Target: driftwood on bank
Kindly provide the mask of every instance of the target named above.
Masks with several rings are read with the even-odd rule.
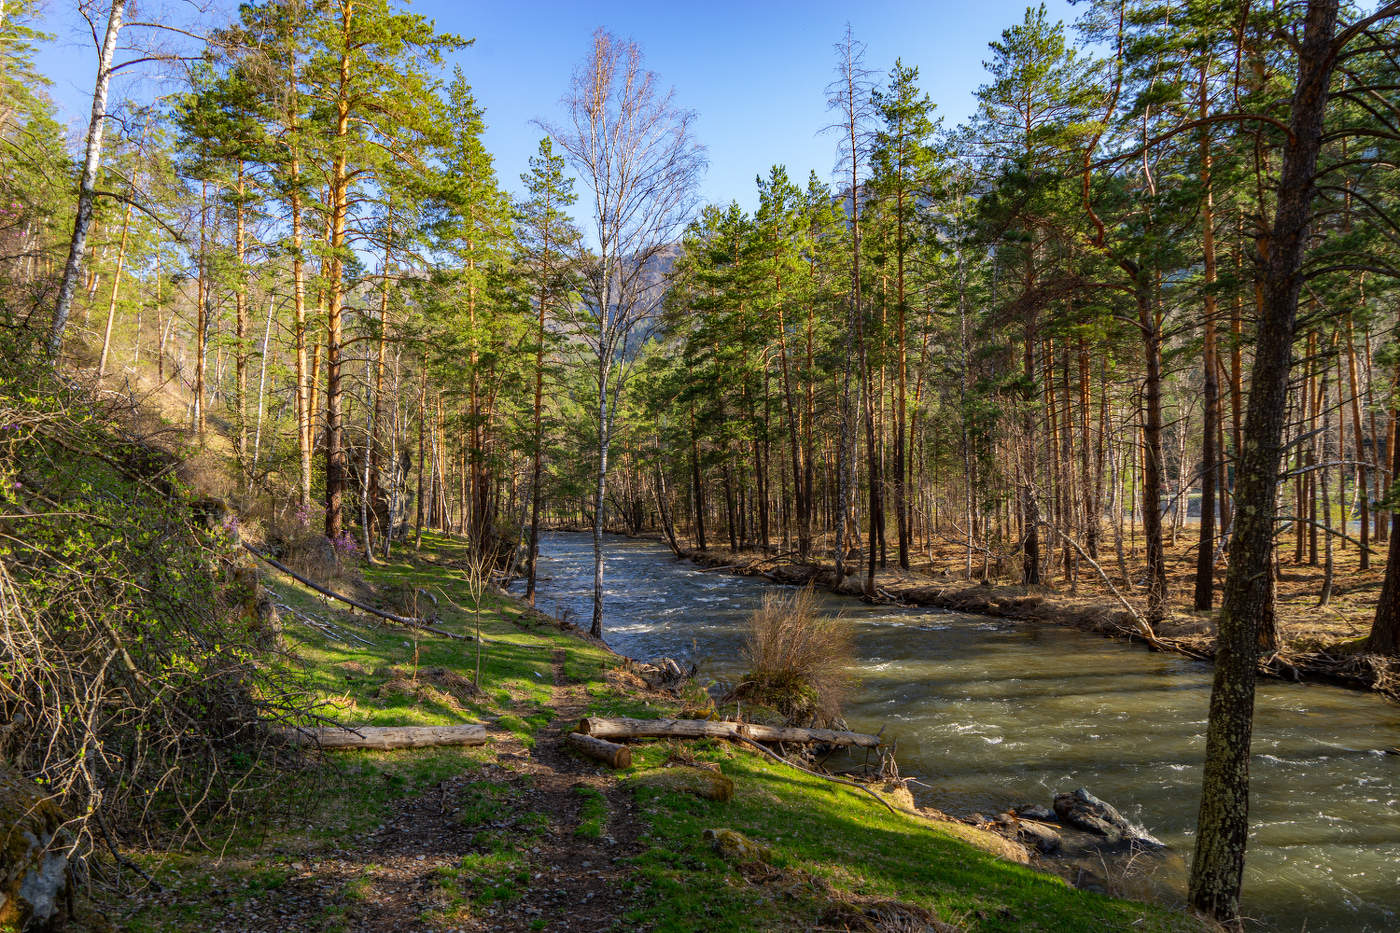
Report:
[[[586,717],[579,722],[578,733],[599,738],[706,738],[739,739],[754,742],[805,744],[819,743],[847,747],[876,748],[882,743],[878,736],[838,730],[771,726],[747,723],[688,719],[668,719],[646,720],[619,718]]]
[[[432,625],[420,619],[398,615],[368,605],[360,601],[328,589],[300,574],[284,564],[258,550],[246,542],[241,542],[246,550],[261,560],[324,596],[343,602],[370,614],[392,622],[425,630],[451,638],[462,640],[468,637]]]
[[[632,761],[631,749],[627,746],[614,743],[590,735],[575,732],[566,734],[566,741],[575,750],[589,757],[603,762],[615,769],[630,768]]]
[[[447,726],[418,726],[384,727],[367,726],[289,727],[282,730],[288,740],[305,745],[317,745],[324,749],[361,749],[386,750],[435,746],[474,746],[486,744],[487,738],[486,726],[479,724]]]

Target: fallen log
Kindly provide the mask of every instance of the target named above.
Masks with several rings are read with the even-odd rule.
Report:
[[[745,739],[758,742],[804,744],[820,743],[829,745],[874,748],[882,745],[879,736],[837,730],[771,726],[747,723],[690,719],[668,719],[646,720],[623,718],[586,717],[580,721],[577,732],[600,738],[698,738]]]
[[[629,747],[577,732],[566,734],[566,742],[575,750],[589,757],[603,762],[615,769],[630,768],[632,761],[631,751]]]
[[[468,636],[448,631],[416,618],[403,616],[378,609],[363,602],[328,589],[300,574],[284,564],[258,550],[246,542],[241,542],[244,548],[259,559],[324,596],[340,601],[380,618],[403,625],[414,627],[459,640],[471,640]]]
[[[479,724],[448,726],[412,726],[390,727],[361,726],[355,727],[289,727],[281,730],[288,740],[305,745],[317,745],[324,749],[361,749],[384,750],[433,746],[473,746],[486,744],[487,738],[486,726]]]

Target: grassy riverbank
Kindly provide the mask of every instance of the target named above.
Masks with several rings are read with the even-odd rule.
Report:
[[[475,644],[372,622],[329,603],[275,572],[265,582],[284,610],[285,642],[323,702],[323,711],[345,722],[384,725],[487,722],[491,741],[482,748],[339,753],[288,778],[285,799],[271,800],[263,823],[227,828],[177,852],[131,851],[128,856],[160,884],[84,905],[82,921],[94,928],[146,931],[279,929],[318,930],[655,929],[659,930],[906,929],[917,923],[964,930],[1182,930],[1199,928],[1193,919],[1165,909],[1073,889],[1060,880],[992,854],[1015,848],[963,825],[889,813],[869,797],[794,771],[746,750],[715,741],[637,745],[633,768],[617,774],[563,751],[561,733],[585,713],[657,716],[677,713],[681,700],[647,690],[615,655],[505,597],[489,594],[481,605],[481,692],[474,691]],[[477,624],[460,566],[466,553],[456,542],[432,537],[422,556],[364,569],[366,580],[382,590],[404,583],[439,593],[441,628],[465,635]],[[734,782],[734,799],[720,803],[685,792],[686,775],[715,768]],[[704,836],[705,829],[732,829],[754,845],[722,854]]]

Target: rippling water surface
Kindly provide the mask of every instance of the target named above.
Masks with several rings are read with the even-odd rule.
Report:
[[[922,802],[955,813],[988,812],[1027,800],[1047,804],[1053,792],[1084,786],[1118,806],[1189,860],[1197,807],[1209,684],[1208,666],[1073,631],[929,609],[889,609],[829,595],[823,603],[855,621],[861,684],[847,708],[851,728],[874,732],[883,726],[898,742],[901,772],[925,783]],[[1253,759],[1252,832],[1245,885],[1245,911],[1268,929],[1295,931],[1400,931],[1400,758],[1380,751],[1400,744],[1400,709],[1371,695],[1324,686],[1260,682]],[[742,674],[743,619],[773,584],[711,572],[675,560],[660,543],[607,539],[605,638],[612,647],[629,657],[685,657],[699,662],[702,676],[726,680]],[[542,543],[537,605],[587,622],[591,613],[591,540],[586,534],[549,534]]]

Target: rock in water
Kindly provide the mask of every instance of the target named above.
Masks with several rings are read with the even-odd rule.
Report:
[[[1062,821],[1085,831],[1104,836],[1112,843],[1127,840],[1132,842],[1161,847],[1162,843],[1144,830],[1128,821],[1116,808],[1093,795],[1086,788],[1079,788],[1072,793],[1056,794],[1053,804],[1055,813]]]
[[[1058,819],[1055,813],[1044,806],[1026,804],[1015,807],[1012,812],[1020,819],[1042,822],[1052,822]]]
[[[7,767],[0,765],[0,929],[51,930],[59,924],[69,876],[69,860],[62,815],[53,801],[42,795],[35,784]]]

